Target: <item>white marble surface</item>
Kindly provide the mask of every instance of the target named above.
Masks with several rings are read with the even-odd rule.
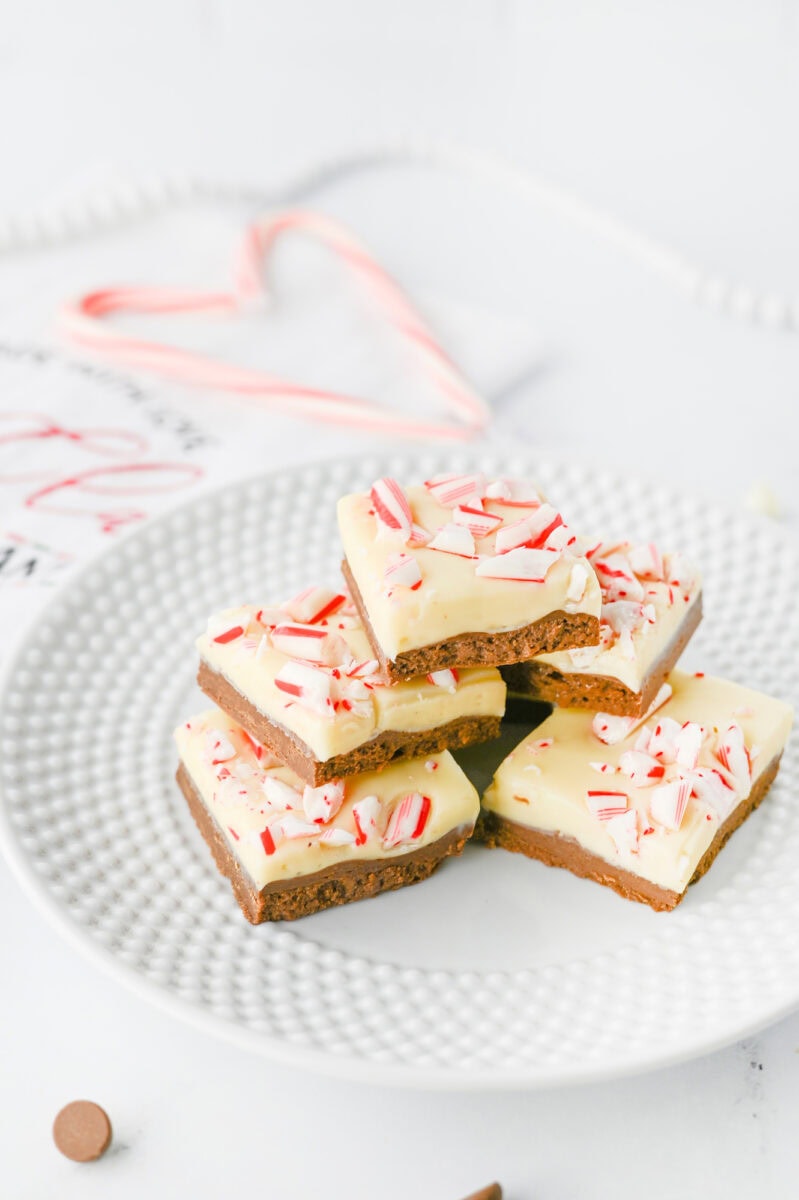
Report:
[[[73,5],[20,6],[2,14],[0,87],[0,146],[7,169],[0,212],[74,194],[88,184],[178,168],[266,183],[349,144],[424,133],[500,149],[670,241],[704,266],[768,291],[799,296],[795,216],[799,177],[791,151],[799,93],[797,5],[783,1],[683,6],[512,4],[299,5],[288,11],[252,2],[105,5],[87,0]],[[799,1015],[725,1052],[648,1077],[540,1095],[430,1096],[356,1086],[296,1073],[202,1038],[96,972],[49,929],[0,864],[0,1147],[3,1194],[24,1198],[152,1195],[210,1197],[257,1188],[287,1200],[338,1196],[454,1200],[498,1176],[510,1200],[604,1196],[794,1197],[799,1163],[794,1118],[799,1070]],[[427,173],[394,171],[346,181],[321,193],[316,202],[349,222],[426,303],[498,411],[491,438],[680,482],[696,497],[718,496],[735,506],[759,480],[772,488],[795,529],[799,504],[795,459],[799,343],[795,334],[757,329],[694,307],[616,253],[497,190]],[[66,293],[118,278],[200,283],[225,273],[240,210],[185,210],[65,249],[6,257],[0,265],[0,342],[53,343],[53,310]],[[294,368],[383,389],[391,360],[362,356],[348,334],[369,339],[373,327],[358,309],[339,317],[333,342],[324,303],[331,276],[311,255],[290,316],[262,344],[259,326],[204,328],[202,343]],[[224,434],[210,481],[229,475],[237,447],[251,470],[325,453],[359,453],[364,440],[239,410],[228,401],[169,390],[169,400]],[[59,1105],[82,1094],[105,1104],[116,1127],[115,1150],[92,1168],[71,1166],[49,1144],[49,1125]]]

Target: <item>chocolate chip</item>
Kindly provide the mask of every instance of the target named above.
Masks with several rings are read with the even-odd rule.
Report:
[[[502,1189],[499,1183],[495,1182],[468,1196],[464,1200],[502,1200]]]
[[[110,1120],[104,1110],[98,1105],[90,1101],[78,1100],[68,1104],[57,1114],[53,1126],[53,1139],[58,1150],[67,1157],[77,1162],[88,1162],[99,1158],[107,1149],[111,1141],[112,1132]]]

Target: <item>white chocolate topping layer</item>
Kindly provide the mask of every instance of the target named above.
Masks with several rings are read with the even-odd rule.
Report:
[[[673,671],[669,677],[672,696],[644,721],[558,708],[503,761],[483,799],[484,808],[518,824],[575,839],[586,851],[674,892],[683,893],[721,824],[749,794],[755,781],[783,749],[792,723],[792,709],[782,702],[731,682]]]
[[[222,710],[212,709],[192,718],[174,731],[179,755],[195,787],[218,826],[231,853],[259,890],[271,882],[305,876],[337,863],[390,859],[433,843],[456,829],[472,830],[479,808],[478,794],[449,753],[389,765],[379,772],[364,773],[312,789],[255,743]]]
[[[595,573],[585,559],[572,552],[577,541],[534,486],[523,481],[489,481],[480,475],[442,478],[404,491],[392,480],[378,480],[369,494],[352,494],[339,500],[338,517],[345,555],[367,610],[374,633],[388,658],[459,635],[481,632],[491,633],[522,628],[558,610],[600,616],[601,596]]]
[[[537,656],[535,660],[551,665],[563,675],[576,673],[617,679],[634,693],[640,692],[651,670],[668,651],[691,612],[700,601],[701,580],[697,571],[680,555],[661,555],[655,546],[621,543],[612,545],[599,545],[588,551],[587,557],[596,571],[602,594],[599,645]]]
[[[320,763],[350,751],[386,731],[411,733],[434,728],[468,716],[503,716],[506,687],[496,668],[480,667],[441,672],[388,686],[376,674],[378,667],[356,612],[346,596],[315,588],[281,607],[261,608],[249,604],[215,615],[196,644],[202,659],[229,682],[257,711],[301,738]],[[317,598],[309,606],[302,601],[309,596]],[[295,613],[307,618],[297,622]]]

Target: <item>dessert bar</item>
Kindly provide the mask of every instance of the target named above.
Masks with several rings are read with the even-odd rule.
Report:
[[[222,874],[228,877],[243,913],[251,923],[295,918],[426,879],[446,856],[460,853],[474,826],[479,809],[478,794],[448,752],[389,765],[379,773],[366,773],[314,787],[308,786],[244,732],[233,719],[216,708],[189,719],[174,732],[180,760],[177,778],[192,814]]]
[[[673,909],[684,897],[687,886],[706,871],[729,836],[761,802],[775,776],[792,720],[792,710],[785,703],[733,683],[674,671],[644,718],[589,713],[573,709],[557,709],[503,761],[485,794],[477,835],[486,844],[516,851],[605,884],[623,896],[649,904],[657,910]]]

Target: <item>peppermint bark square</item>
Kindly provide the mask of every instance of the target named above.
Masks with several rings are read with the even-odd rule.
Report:
[[[490,846],[504,847],[606,885],[624,897],[645,903],[657,910],[672,910],[684,897],[687,887],[707,870],[728,838],[761,802],[776,774],[792,721],[792,709],[780,701],[730,682],[674,671],[649,712],[640,719],[558,709],[504,760],[485,794],[477,836]]]
[[[579,707],[617,715],[640,716],[647,710],[696,629],[702,617],[701,579],[695,568],[680,554],[662,554],[654,544],[636,545],[626,542],[611,544],[596,543],[585,552],[598,578],[602,595],[599,646],[548,654],[503,668],[503,675],[513,695],[544,701],[563,707]]]
[[[306,782],[315,785],[368,770],[376,770],[401,757],[429,755],[497,737],[505,705],[505,684],[496,668],[481,667],[441,671],[390,686],[383,680],[357,612],[346,594],[314,586],[279,607],[247,605],[215,615],[197,642],[200,659],[198,682],[203,691],[246,730],[256,742],[278,757]]]
[[[476,791],[449,753],[389,765],[381,774],[367,773],[315,787],[305,785],[288,767],[258,751],[247,734],[226,714],[216,708],[191,718],[174,732],[181,763],[176,777],[195,821],[212,852],[219,871],[228,878],[245,917],[254,924],[272,920],[289,920],[426,879],[447,856],[459,854],[473,829],[480,805]]]
[[[480,664],[494,666],[520,661],[541,653],[598,644],[601,595],[595,573],[578,549],[577,539],[532,483],[518,480],[488,480],[481,475],[439,477],[405,491],[394,479],[378,479],[369,493],[348,495],[339,502],[338,516],[345,557],[343,572],[382,670],[391,683],[442,669]]]

